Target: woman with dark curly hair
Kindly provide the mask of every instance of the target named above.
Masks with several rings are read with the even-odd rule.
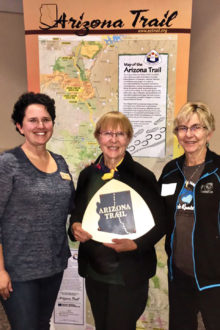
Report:
[[[52,136],[55,117],[55,101],[45,94],[29,92],[22,95],[15,104],[12,116],[17,131],[25,137],[23,145],[7,151],[0,155],[0,184],[1,188],[0,203],[0,298],[13,330],[40,330],[48,330],[51,316],[62,278],[70,254],[66,232],[66,222],[74,192],[74,185],[67,165],[63,157],[47,150],[45,145]]]

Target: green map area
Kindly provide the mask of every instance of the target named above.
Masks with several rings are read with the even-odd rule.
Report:
[[[54,151],[63,155],[68,163],[75,182],[80,171],[85,166],[96,159],[100,151],[94,138],[93,133],[96,120],[105,112],[113,110],[117,110],[117,72],[115,72],[115,60],[112,58],[115,54],[112,48],[107,47],[106,41],[99,37],[97,40],[78,41],[74,40],[65,40],[65,38],[55,38],[51,39],[39,38],[40,70],[40,80],[41,92],[46,93],[55,99],[57,118],[53,137],[48,145],[49,149]]]

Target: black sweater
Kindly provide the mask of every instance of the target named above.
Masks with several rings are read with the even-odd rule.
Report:
[[[84,243],[80,243],[78,260],[79,264],[79,274],[85,278],[87,275],[87,268],[88,262],[92,264],[93,268],[97,271],[99,271],[98,267],[96,268],[99,258],[103,260],[107,255],[109,259],[118,259],[120,272],[122,273],[124,281],[126,285],[134,286],[145,281],[154,275],[156,270],[156,257],[154,245],[165,233],[166,224],[164,214],[163,202],[160,196],[159,187],[153,173],[138,163],[134,161],[127,151],[123,162],[118,166],[117,179],[125,183],[131,187],[142,197],[149,207],[154,218],[155,225],[148,233],[137,239],[134,239],[139,249],[132,251],[117,253],[113,250],[106,247],[101,243],[91,240]],[[75,203],[76,207],[71,216],[70,222],[70,226],[75,222],[82,222],[83,216],[89,202],[93,196],[107,181],[103,181],[101,178],[103,174],[94,164],[86,168],[81,172],[78,180]],[[69,231],[70,238],[74,240],[70,230]],[[143,218],[143,222],[148,220]],[[96,163],[101,158],[99,157]]]
[[[193,189],[194,199],[194,225],[192,235],[192,248],[195,280],[200,291],[213,287],[220,286],[220,156],[208,150],[206,155],[205,166],[200,178]],[[164,168],[159,181],[160,185],[173,184],[177,184],[174,192],[164,197],[168,218],[168,233],[166,239],[166,249],[169,259],[168,265],[171,280],[173,276],[173,263],[172,259],[173,243],[173,238],[175,230],[175,217],[177,201],[182,188],[185,182],[185,178],[182,169],[185,159],[185,155],[169,162]]]

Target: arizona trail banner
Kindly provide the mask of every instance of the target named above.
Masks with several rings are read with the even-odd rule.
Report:
[[[131,121],[134,129],[134,136],[127,149],[135,159],[159,176],[163,165],[179,154],[177,143],[172,132],[173,117],[187,100],[188,71],[191,23],[192,0],[167,0],[163,1],[143,0],[113,0],[104,2],[100,0],[84,0],[79,2],[71,0],[23,0],[25,30],[28,90],[46,93],[56,100],[56,120],[53,136],[48,145],[49,149],[64,156],[76,183],[80,171],[101,153],[93,134],[96,121],[105,112],[118,110],[126,114]],[[51,328],[58,330],[94,330],[94,322],[83,284],[83,280],[77,277],[77,244],[71,244],[74,251],[74,262],[70,261],[58,299]],[[167,260],[164,250],[163,239],[157,246],[158,265],[156,274],[150,281],[150,289],[147,307],[137,324],[137,329],[151,329],[164,330],[168,328],[167,270],[166,265]],[[100,206],[98,220],[102,229],[103,218],[112,216],[105,207],[106,200],[115,196],[99,197]],[[129,204],[129,193],[126,198]],[[134,209],[127,210],[131,214]]]

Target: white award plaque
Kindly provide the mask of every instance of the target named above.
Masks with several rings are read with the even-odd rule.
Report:
[[[82,228],[91,234],[93,240],[105,243],[112,243],[112,238],[122,238],[135,239],[140,237],[147,233],[155,224],[153,217],[149,208],[141,196],[132,188],[126,184],[117,180],[112,179],[97,191],[89,203],[84,214],[82,224]]]

